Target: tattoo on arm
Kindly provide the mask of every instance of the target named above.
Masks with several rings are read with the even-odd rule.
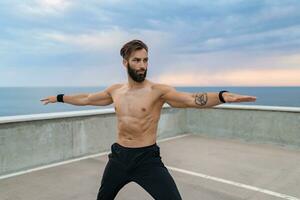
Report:
[[[195,104],[197,105],[204,106],[207,102],[208,100],[207,93],[196,93],[195,96]]]

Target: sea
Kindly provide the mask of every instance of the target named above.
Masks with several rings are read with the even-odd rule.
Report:
[[[113,107],[113,104],[106,106],[79,106],[62,103],[52,103],[45,105],[39,100],[46,97],[62,93],[69,95],[87,93],[85,94],[102,91],[108,86],[100,86],[98,87],[0,87],[0,117],[9,116],[25,115],[45,113],[49,113],[70,111],[74,111],[109,108]],[[297,86],[293,87],[245,87],[219,86],[217,87],[174,87],[179,91],[195,93],[193,92],[218,92],[222,90],[227,90],[233,93],[244,95],[256,96],[257,98],[256,102],[226,103],[232,105],[252,105],[273,106],[296,107],[300,108],[300,87]]]

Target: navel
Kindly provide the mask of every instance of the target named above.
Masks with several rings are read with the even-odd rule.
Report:
[[[141,108],[143,109],[141,110],[145,112],[147,110],[145,108]]]

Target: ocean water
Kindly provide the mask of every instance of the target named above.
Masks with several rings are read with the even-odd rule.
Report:
[[[39,100],[48,96],[56,95],[60,93],[69,94],[69,95],[73,94],[88,93],[102,91],[105,87],[0,87],[0,116],[8,116],[32,114],[47,113],[70,111],[74,111],[96,109],[100,109],[113,107],[113,105],[105,106],[77,106],[69,104],[60,103],[43,105]],[[176,87],[177,91],[192,92],[218,92],[221,90],[227,90],[233,93],[255,96],[257,97],[256,102],[230,103],[230,105],[253,105],[276,106],[296,107],[300,107],[300,87],[227,87]]]

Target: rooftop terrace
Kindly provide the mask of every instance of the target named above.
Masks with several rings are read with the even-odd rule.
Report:
[[[158,130],[158,143],[160,147],[162,160],[172,175],[183,198],[187,200],[202,199],[222,199],[226,200],[243,199],[285,199],[300,200],[300,109],[296,108],[256,106],[238,106],[222,105],[207,109],[177,109],[164,106]],[[98,110],[32,115],[0,118],[0,200],[44,200],[95,199],[99,188],[101,179],[111,144],[116,140],[116,119],[113,109]],[[124,200],[145,199],[153,198],[136,183],[130,182],[118,194],[116,199]]]

